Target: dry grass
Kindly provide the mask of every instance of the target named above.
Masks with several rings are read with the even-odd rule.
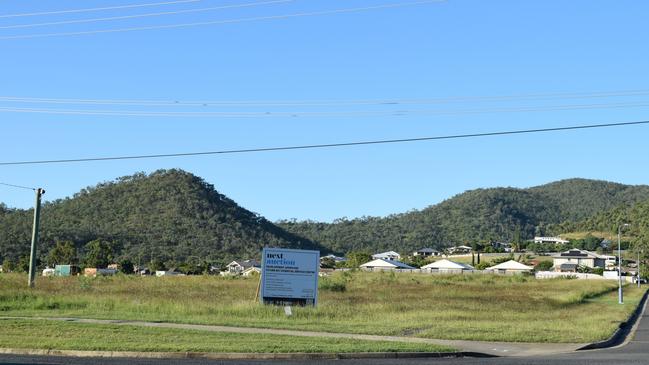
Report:
[[[630,314],[642,294],[638,289],[628,287],[626,305],[615,304],[615,282],[599,280],[538,280],[521,276],[505,277],[489,275],[437,276],[422,274],[362,273],[346,273],[322,280],[323,287],[333,287],[324,282],[336,282],[345,287],[345,291],[320,290],[318,308],[295,308],[293,317],[287,318],[282,309],[254,303],[257,279],[228,279],[217,277],[115,277],[90,279],[81,277],[57,278],[39,278],[35,289],[25,289],[24,276],[0,275],[0,316],[69,316],[95,318],[128,319],[257,327],[298,329],[337,332],[420,336],[433,338],[537,342],[587,342],[605,338]]]

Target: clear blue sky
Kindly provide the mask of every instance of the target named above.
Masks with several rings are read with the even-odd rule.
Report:
[[[455,0],[395,8],[157,30],[36,38],[4,39],[13,36],[238,19],[398,3],[403,0],[299,1],[152,17],[25,28],[1,28],[6,26],[204,8],[246,3],[242,0],[208,0],[162,6],[23,17],[0,17],[0,96],[30,98],[160,100],[279,101],[410,99],[649,90],[649,50],[647,46],[649,1],[504,1]],[[526,187],[575,176],[635,184],[649,184],[647,144],[649,125],[623,128],[321,150],[35,166],[0,166],[0,182],[45,187],[47,200],[68,197],[84,187],[140,171],[150,172],[162,168],[182,168],[202,177],[244,207],[274,220],[285,218],[328,220],[343,216],[384,215],[426,207],[470,188],[501,186]],[[580,124],[649,120],[648,93],[613,97],[486,101],[474,100],[423,105],[244,106],[145,106],[46,104],[0,100],[1,162],[11,161],[182,152],[413,137]],[[224,117],[87,115],[11,112],[6,108],[159,112],[321,112],[341,115]],[[100,1],[3,1],[0,15],[148,3],[156,0],[108,0]],[[33,204],[32,192],[0,186],[0,202],[25,209]],[[463,112],[417,114],[415,110]],[[510,110],[527,107],[545,110],[514,112]],[[492,109],[490,113],[466,113],[466,110]],[[405,111],[407,115],[385,115],[384,111]],[[598,108],[574,109],[575,105],[594,105]],[[370,117],[349,112],[378,112]],[[546,110],[566,104],[567,110]]]

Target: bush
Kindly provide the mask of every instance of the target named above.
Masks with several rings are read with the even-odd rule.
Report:
[[[551,270],[553,266],[553,262],[549,261],[541,261],[543,262],[539,262],[535,267],[535,270],[538,271],[547,271]]]
[[[345,292],[346,290],[346,282],[341,280],[336,280],[325,277],[323,277],[319,282],[319,289],[324,290],[328,290],[334,292]]]

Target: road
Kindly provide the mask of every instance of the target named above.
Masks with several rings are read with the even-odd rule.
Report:
[[[645,308],[632,339],[626,345],[615,348],[573,352],[564,354],[544,356],[481,358],[460,358],[388,359],[320,360],[281,360],[277,361],[261,360],[231,360],[225,361],[198,359],[165,360],[155,359],[93,358],[82,358],[43,356],[32,356],[0,355],[0,364],[23,365],[39,364],[56,365],[120,365],[125,364],[134,365],[171,365],[175,364],[188,365],[276,365],[281,364],[300,365],[304,364],[315,365],[386,365],[390,364],[417,365],[429,364],[438,365],[547,365],[551,364],[588,365],[616,365],[649,364],[649,317]]]

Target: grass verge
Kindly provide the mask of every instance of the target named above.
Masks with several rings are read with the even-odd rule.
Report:
[[[110,325],[85,324],[39,320],[0,320],[0,348],[54,349],[61,350],[170,352],[265,353],[293,353],[297,352],[314,353],[333,352],[337,353],[358,352],[445,352],[454,350],[448,347],[424,344],[380,341],[367,341],[331,338],[311,337],[300,337],[280,335],[223,333],[192,330],[171,329]]]

